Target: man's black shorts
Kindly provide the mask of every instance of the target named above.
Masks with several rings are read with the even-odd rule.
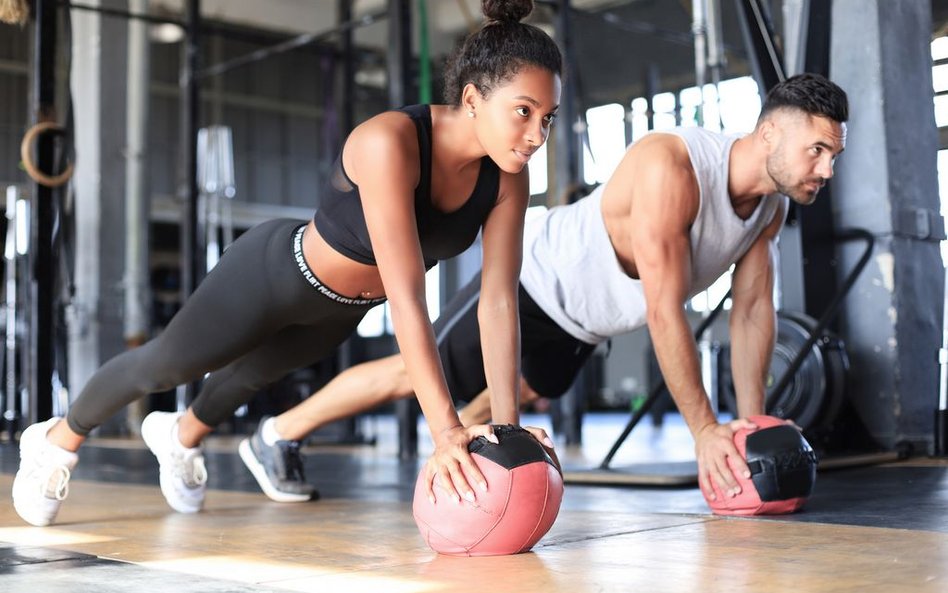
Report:
[[[521,286],[519,288],[519,304],[522,360],[521,371],[528,385],[542,397],[553,398],[561,396],[569,387],[595,347],[571,336],[546,315]],[[445,307],[434,324],[434,328],[449,390],[456,400],[469,401],[486,388],[486,382],[477,315],[481,277],[479,272]]]

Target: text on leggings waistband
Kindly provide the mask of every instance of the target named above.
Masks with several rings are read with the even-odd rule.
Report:
[[[323,295],[332,300],[342,304],[363,306],[368,305],[375,305],[383,302],[387,299],[385,297],[372,299],[352,298],[341,295],[337,293],[322,283],[311,270],[304,257],[302,247],[302,240],[306,225],[303,225],[298,228],[294,235],[293,242],[293,254],[299,269],[307,282]]]

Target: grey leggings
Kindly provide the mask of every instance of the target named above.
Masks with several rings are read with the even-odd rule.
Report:
[[[160,335],[142,346],[111,359],[92,376],[66,416],[70,429],[84,436],[129,403],[149,393],[163,391],[208,376],[198,397],[192,403],[193,412],[202,422],[214,426],[229,418],[236,409],[248,401],[257,391],[295,369],[311,364],[326,356],[352,333],[362,318],[377,301],[363,301],[346,304],[332,299],[314,286],[315,275],[304,273],[293,253],[293,237],[304,221],[281,219],[257,225],[233,243]]]

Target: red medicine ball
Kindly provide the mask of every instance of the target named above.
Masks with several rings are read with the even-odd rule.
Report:
[[[791,513],[801,508],[812,492],[816,477],[817,458],[809,444],[798,430],[781,419],[770,416],[752,416],[748,419],[758,426],[757,430],[740,429],[733,434],[734,444],[750,468],[751,478],[745,478],[737,473],[734,464],[728,461],[741,488],[741,493],[732,498],[720,490],[716,482],[711,481],[717,499],[711,500],[704,495],[713,513],[721,515],[754,515]]]
[[[475,462],[487,481],[487,492],[474,488],[476,500],[472,502],[463,499],[457,504],[441,486],[437,478],[434,483],[435,503],[431,503],[427,496],[423,469],[416,482],[413,506],[414,518],[423,538],[432,549],[442,554],[464,556],[479,556],[513,554],[527,551],[549,530],[557,516],[563,493],[563,479],[549,456],[537,440],[524,429],[510,425],[494,425],[493,432],[500,444],[495,444],[480,436],[469,444],[469,449]]]

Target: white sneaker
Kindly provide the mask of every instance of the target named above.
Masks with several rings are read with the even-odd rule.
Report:
[[[31,524],[40,527],[50,525],[54,520],[62,503],[68,495],[68,483],[72,470],[78,462],[78,455],[55,445],[46,440],[48,432],[61,418],[54,417],[49,420],[31,425],[22,433],[19,444],[20,454],[20,465],[14,480],[12,491],[13,502],[16,511],[22,519]]]
[[[152,412],[146,416],[142,424],[141,433],[146,444],[159,461],[160,469],[160,485],[162,493],[171,507],[180,513],[194,513],[200,511],[204,503],[207,477],[202,447],[188,448],[183,446],[178,438],[177,422],[184,413]]]

